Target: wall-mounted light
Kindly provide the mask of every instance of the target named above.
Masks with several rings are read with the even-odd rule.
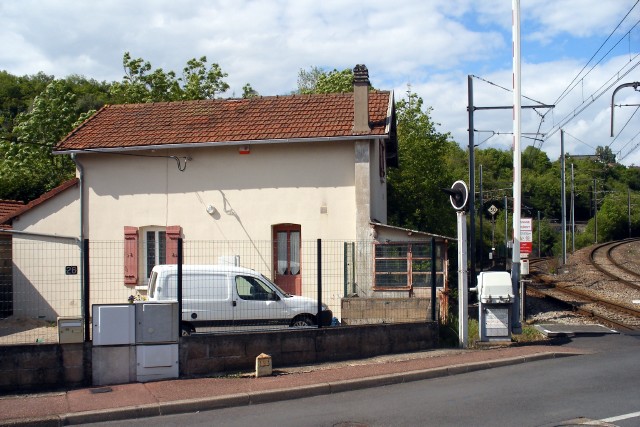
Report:
[[[216,212],[216,208],[213,205],[209,204],[208,206],[207,204],[206,210],[208,214],[212,215]]]

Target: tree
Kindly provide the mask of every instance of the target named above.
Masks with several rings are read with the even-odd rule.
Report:
[[[449,139],[449,134],[438,132],[429,114],[431,109],[423,110],[423,101],[417,94],[408,92],[408,98],[396,102],[398,143],[399,147],[399,168],[390,170],[388,174],[388,217],[390,223],[397,226],[443,234],[453,234],[455,229],[455,214],[448,201],[448,197],[442,192],[441,188],[449,188],[456,179],[464,179],[464,177],[453,177],[447,166],[447,156],[454,152],[464,156],[456,143]]]
[[[251,83],[248,83],[243,86],[243,89],[242,98],[247,99],[257,97],[259,96],[259,93],[249,84]]]
[[[353,91],[353,72],[350,68],[339,71],[335,69],[328,73],[317,67],[313,67],[308,71],[300,70],[298,76],[298,90],[301,94],[324,93],[348,93]]]
[[[609,146],[603,147],[599,145],[596,149],[595,153],[601,163],[606,164],[616,164],[616,157]]]
[[[76,98],[65,81],[54,79],[34,101],[30,111],[18,115],[14,131],[17,137],[17,142],[3,141],[1,150],[6,154],[0,162],[0,180],[3,184],[1,197],[11,199],[29,201],[74,175],[74,163],[66,156],[53,156],[52,148],[72,129],[79,117],[76,111]]]
[[[223,72],[218,64],[214,63],[207,70],[206,65],[207,60],[206,56],[202,56],[198,61],[194,58],[188,61],[186,66],[183,70],[183,77],[178,79],[182,84],[182,90],[181,99],[186,100],[213,99],[217,93],[223,93],[229,89],[229,85],[222,80],[229,75]]]
[[[123,60],[123,66],[125,73],[122,82],[114,82],[111,87],[110,93],[115,103],[138,103],[186,100],[213,99],[217,94],[225,92],[230,86],[222,80],[228,74],[223,72],[218,64],[214,63],[207,69],[207,59],[205,55],[198,59],[194,58],[188,61],[181,78],[177,78],[174,71],[165,72],[160,68],[153,70],[151,64],[141,58],[133,59],[128,51],[124,53]]]

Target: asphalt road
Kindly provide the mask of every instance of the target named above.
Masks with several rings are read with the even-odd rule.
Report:
[[[228,426],[337,426],[341,427],[386,426],[567,426],[590,420],[605,420],[590,425],[640,426],[640,336],[620,335],[605,335],[597,337],[582,337],[570,339],[570,346],[594,350],[593,354],[516,365],[423,381],[289,401],[197,413],[98,424],[94,426]]]

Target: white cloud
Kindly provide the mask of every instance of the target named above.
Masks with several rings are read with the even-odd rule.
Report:
[[[249,83],[263,95],[284,94],[295,89],[298,70],[316,66],[340,70],[362,62],[368,66],[373,86],[383,89],[396,89],[396,98],[404,96],[408,83],[433,109],[432,116],[442,132],[450,131],[461,145],[467,145],[467,74],[474,74],[511,89],[511,2],[500,0],[397,0],[392,3],[382,0],[362,2],[338,0],[251,0],[181,1],[157,0],[86,2],[73,0],[3,0],[0,4],[1,67],[14,74],[32,74],[40,71],[62,77],[73,73],[111,82],[123,78],[122,55],[127,51],[150,62],[155,67],[181,72],[189,59],[206,55],[209,63],[217,62],[228,75],[229,94],[239,96],[244,84]],[[599,0],[522,0],[523,58],[522,93],[542,102],[553,102],[632,6],[636,0],[603,1]],[[546,115],[543,132],[581,103],[580,96],[591,94],[637,51],[638,30],[616,48],[617,58],[606,57],[553,112]],[[606,96],[565,126],[577,138],[603,145],[609,128],[606,124],[607,101]],[[475,79],[474,86],[476,105],[509,105],[512,101],[511,93]],[[476,128],[510,133],[512,125],[509,111],[484,111],[476,113]],[[541,120],[535,112],[523,112],[523,132],[535,132]],[[510,147],[512,135],[493,136],[483,146]],[[613,143],[622,147],[637,131],[637,123],[633,121],[624,137]],[[559,151],[555,136],[542,146],[555,159]],[[621,27],[623,33],[640,18],[640,6]],[[632,112],[621,107],[615,118],[621,121]],[[592,149],[579,142],[571,149],[586,152]],[[626,76],[624,81],[640,80],[637,70]],[[490,134],[477,134],[477,142],[486,139]],[[636,153],[625,157],[639,163]]]

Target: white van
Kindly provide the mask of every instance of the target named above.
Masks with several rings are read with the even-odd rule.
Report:
[[[186,335],[196,331],[196,327],[284,325],[292,326],[307,326],[318,325],[318,308],[316,299],[288,294],[261,274],[250,269],[226,265],[182,265],[182,311],[181,334]],[[177,300],[177,265],[157,265],[152,270],[149,281],[148,296],[150,301]],[[331,324],[332,312],[322,303],[321,321],[323,326]]]

